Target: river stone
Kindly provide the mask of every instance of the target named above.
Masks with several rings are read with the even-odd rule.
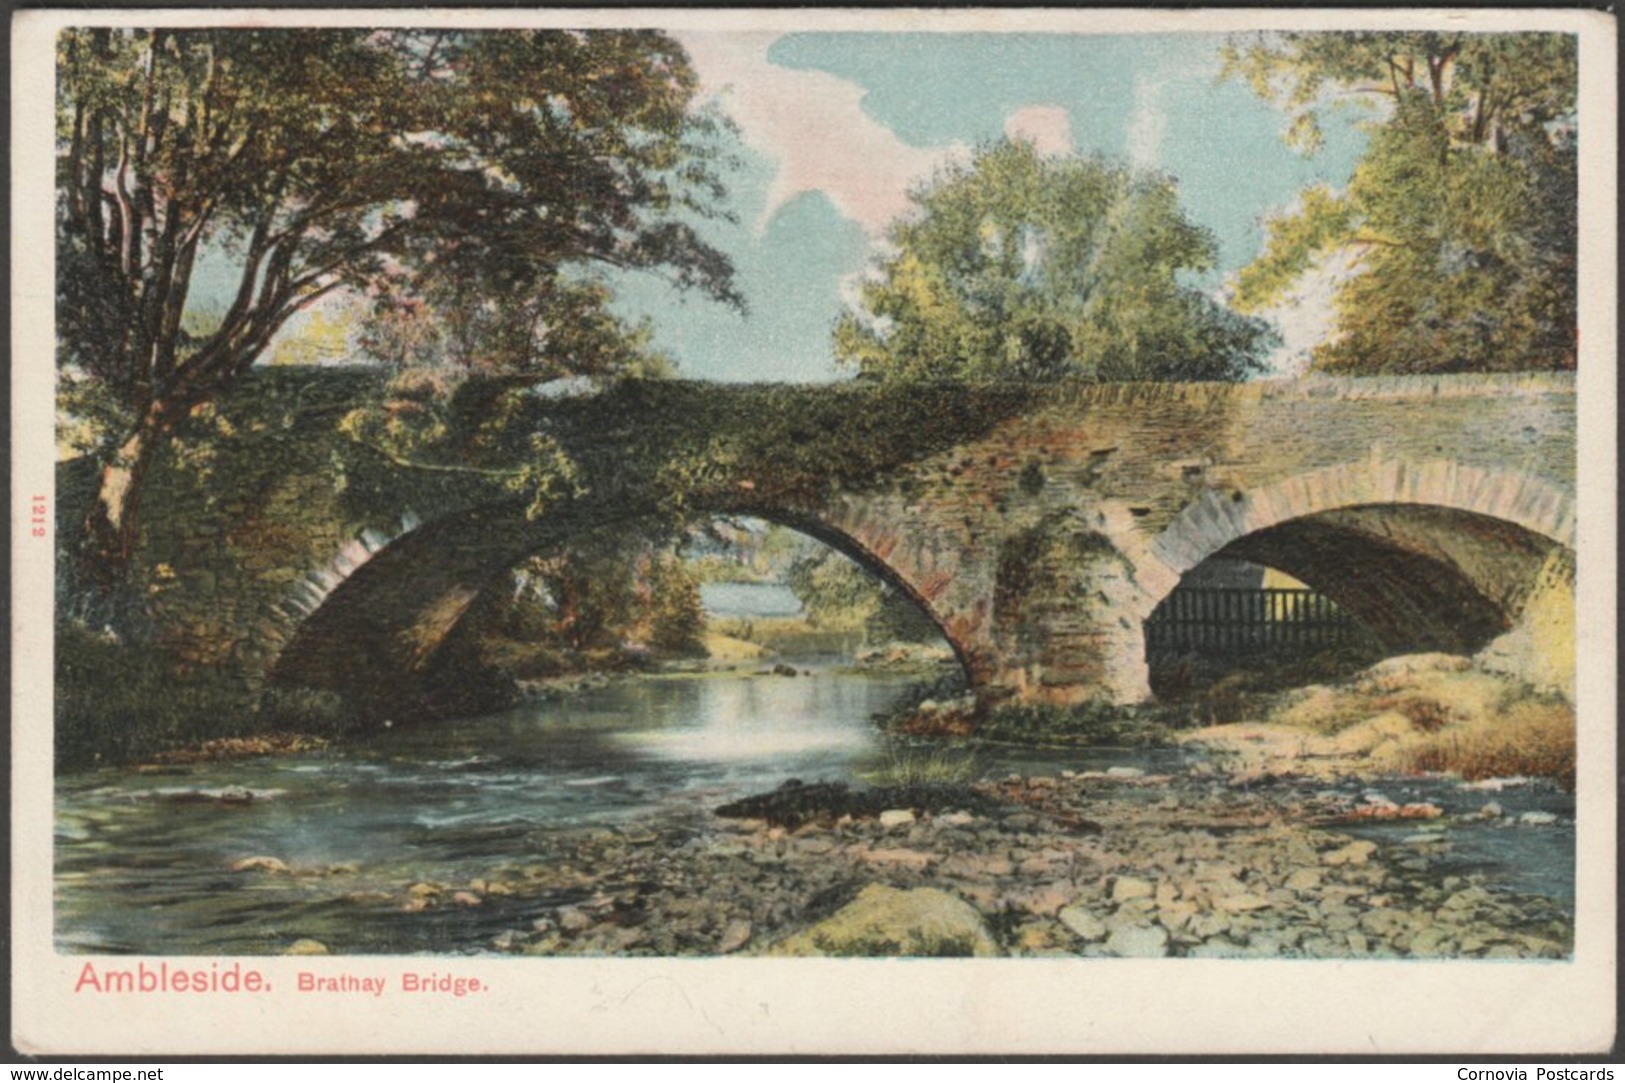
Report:
[[[1191,918],[1188,926],[1190,934],[1196,938],[1205,940],[1227,932],[1230,927],[1230,919],[1222,914],[1211,912],[1205,912],[1198,914]]]
[[[1553,826],[1559,821],[1556,814],[1546,811],[1528,811],[1521,814],[1518,818],[1518,824],[1526,826]]]
[[[1344,846],[1321,855],[1321,863],[1330,866],[1361,865],[1366,863],[1377,848],[1376,844],[1367,840],[1355,840]]]
[[[1011,876],[1014,872],[1015,866],[1008,858],[991,854],[963,853],[950,855],[943,863],[942,872],[946,875],[963,879],[1001,878]]]
[[[1194,903],[1186,901],[1177,901],[1165,906],[1159,906],[1157,913],[1157,920],[1163,925],[1171,930],[1177,931],[1186,925],[1199,911],[1199,907]]]
[[[1454,945],[1449,930],[1434,927],[1421,929],[1411,940],[1410,949],[1411,954],[1423,957],[1436,957],[1446,954]]]
[[[1317,869],[1300,868],[1288,875],[1284,883],[1285,887],[1296,892],[1312,892],[1320,887],[1323,879],[1321,872]]]
[[[1491,901],[1491,894],[1482,887],[1472,886],[1455,893],[1445,900],[1441,908],[1448,910],[1470,910],[1484,903]]]
[[[1325,914],[1322,921],[1323,928],[1332,932],[1347,932],[1355,929],[1359,926],[1360,920],[1356,914],[1346,908],[1338,908],[1337,910]]]
[[[578,907],[572,906],[567,906],[558,908],[557,915],[558,927],[567,932],[581,932],[591,927],[596,922],[593,917]]]
[[[1154,897],[1155,885],[1150,881],[1135,877],[1120,876],[1114,882],[1111,895],[1113,901],[1120,903],[1134,899]]]
[[[855,900],[825,920],[777,944],[769,954],[796,956],[882,956],[993,957],[1001,953],[976,908],[951,894],[933,887],[902,890],[879,884],[866,885]]]
[[[883,829],[890,829],[913,824],[917,818],[911,809],[889,809],[879,813],[878,820],[879,826]]]
[[[932,854],[914,850],[898,848],[858,851],[855,856],[869,864],[898,867],[918,872],[924,871],[935,861]]]
[[[1163,927],[1154,925],[1121,925],[1111,930],[1104,946],[1106,950],[1121,957],[1138,958],[1159,958],[1167,955],[1168,933]]]
[[[1105,922],[1086,909],[1078,906],[1069,906],[1062,909],[1057,916],[1062,924],[1084,941],[1096,941],[1106,938],[1108,931]]]
[[[282,954],[290,956],[324,956],[329,954],[329,948],[323,943],[314,939],[302,938],[293,942]]]
[[[1030,889],[1019,889],[1010,891],[1005,894],[1005,908],[1046,916],[1055,915],[1073,899],[1075,894],[1073,890],[1061,885],[1052,884],[1036,886]]]
[[[719,954],[731,954],[743,948],[749,941],[753,931],[751,922],[743,919],[735,919],[728,922],[724,929],[718,947]]]
[[[259,855],[245,858],[235,861],[231,866],[231,870],[237,872],[257,871],[275,873],[284,873],[289,871],[287,864],[280,859],[270,856]]]
[[[1251,893],[1243,893],[1224,896],[1217,900],[1215,905],[1220,909],[1233,913],[1262,909],[1270,906],[1270,901],[1265,897]]]

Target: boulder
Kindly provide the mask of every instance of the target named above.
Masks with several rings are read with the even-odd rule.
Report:
[[[1068,906],[1059,911],[1058,917],[1061,923],[1074,934],[1084,941],[1097,941],[1107,938],[1108,929],[1104,921],[1089,911],[1079,906]]]
[[[1167,955],[1168,943],[1168,932],[1158,925],[1120,925],[1112,929],[1104,945],[1107,951],[1118,956],[1134,958],[1159,958]]]
[[[855,900],[825,920],[777,944],[769,954],[796,956],[880,956],[993,957],[1001,953],[978,911],[958,897],[932,887],[902,890],[875,883],[864,887]]]

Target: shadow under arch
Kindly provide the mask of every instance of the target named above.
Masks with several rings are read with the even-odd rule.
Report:
[[[445,715],[444,697],[438,694],[437,658],[481,596],[526,557],[566,548],[574,539],[605,530],[633,530],[659,516],[658,508],[609,508],[585,502],[563,505],[536,521],[527,520],[522,502],[489,504],[416,526],[373,551],[364,561],[348,561],[342,580],[332,584],[293,631],[269,670],[271,684],[335,692],[367,722]],[[697,515],[751,517],[793,530],[828,546],[906,597],[930,620],[950,647],[967,680],[974,674],[965,648],[920,590],[883,559],[837,525],[809,515],[732,499],[725,504],[690,508]]]
[[[1245,561],[1282,571],[1328,598],[1371,632],[1388,654],[1434,651],[1471,655],[1514,626],[1544,574],[1556,564],[1572,570],[1572,550],[1557,539],[1524,525],[1474,511],[1419,502],[1382,502],[1340,506],[1291,517],[1233,537],[1204,557]]]

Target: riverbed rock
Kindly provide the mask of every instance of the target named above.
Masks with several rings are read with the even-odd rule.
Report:
[[[1321,855],[1321,863],[1330,866],[1364,865],[1377,850],[1377,845],[1367,840],[1355,840],[1339,848],[1327,852]]]
[[[1160,926],[1152,925],[1123,924],[1111,929],[1104,946],[1107,951],[1118,956],[1132,958],[1160,958],[1167,954],[1169,940],[1167,931]]]
[[[892,829],[914,824],[917,819],[912,809],[889,809],[881,812],[878,817],[878,823],[882,829]]]
[[[962,900],[937,888],[898,889],[877,883],[864,887],[855,900],[827,919],[777,944],[769,954],[797,956],[959,956],[992,957],[1001,953],[977,909]]]
[[[1136,877],[1122,876],[1117,878],[1113,884],[1111,896],[1114,902],[1122,903],[1133,899],[1150,898],[1154,895],[1155,886],[1151,881]]]
[[[861,849],[854,851],[853,855],[861,861],[871,865],[905,869],[921,873],[936,861],[932,854],[916,850],[900,848],[871,849]]]
[[[1215,905],[1221,910],[1232,913],[1250,911],[1268,908],[1271,904],[1268,898],[1255,893],[1244,892],[1221,897],[1215,901]]]
[[[728,922],[724,930],[718,946],[718,953],[723,954],[731,954],[740,950],[750,941],[753,930],[752,924],[749,920],[735,919]]]
[[[1320,887],[1323,879],[1322,873],[1318,869],[1300,868],[1289,874],[1284,881],[1284,886],[1290,890],[1301,893],[1313,892]]]
[[[289,866],[282,860],[272,856],[258,855],[240,859],[232,863],[231,870],[235,872],[252,872],[285,873],[289,872]]]
[[[1058,918],[1063,925],[1082,940],[1090,942],[1106,939],[1109,929],[1103,920],[1088,910],[1078,906],[1068,906],[1059,911]]]
[[[577,933],[587,930],[595,924],[595,919],[580,907],[574,906],[565,906],[558,909],[556,919],[558,927],[566,932]]]
[[[295,941],[284,950],[283,954],[289,956],[324,956],[330,954],[328,946],[320,941],[309,938],[302,938]]]

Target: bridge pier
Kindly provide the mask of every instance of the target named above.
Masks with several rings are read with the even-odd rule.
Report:
[[[1143,702],[1151,697],[1145,653],[1144,622],[1158,600],[1137,579],[1133,563],[1104,535],[1072,515],[1042,524],[1011,539],[1001,551],[993,587],[992,653],[997,660],[984,684],[985,697],[1025,703],[1071,705],[1100,700],[1119,705]]]

